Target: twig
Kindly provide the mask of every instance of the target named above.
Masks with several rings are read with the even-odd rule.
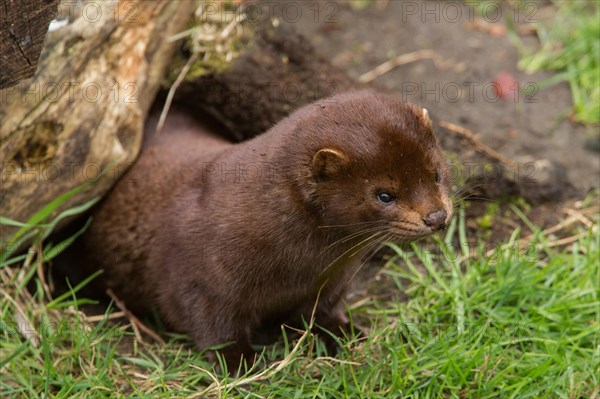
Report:
[[[577,241],[582,238],[587,236],[590,233],[586,232],[584,232],[572,236],[557,240],[551,241],[548,242],[546,246],[549,248],[566,245]],[[539,249],[543,248],[542,244],[537,244]]]
[[[138,328],[151,337],[155,341],[163,345],[167,344],[159,335],[149,328],[142,323],[135,315],[128,310],[123,302],[115,295],[113,291],[110,288],[106,290],[107,295],[112,299],[117,307],[122,311],[123,311],[131,323],[134,330]],[[138,338],[140,342],[144,342],[140,337],[136,337]]]
[[[504,360],[504,356],[502,355],[501,355],[498,360],[490,371],[486,380],[485,383],[487,385],[492,377],[495,375],[495,371],[500,363]]]
[[[156,134],[159,134],[163,126],[165,121],[173,99],[176,91],[179,86],[191,68],[191,67],[198,57],[198,53],[194,53],[188,60],[183,68],[180,72],[176,80],[169,90],[168,95],[162,110],[158,123],[157,122]]]
[[[344,359],[339,359],[329,356],[321,356],[316,358],[310,363],[309,367],[320,361],[328,361],[334,363],[346,365],[361,366],[361,363],[352,361],[342,360]]]
[[[43,265],[43,252],[41,239],[37,244],[37,256],[38,260],[37,265],[37,274],[42,286],[48,300],[52,300],[51,291],[46,280]]]
[[[195,395],[190,396],[190,398],[202,397],[206,397],[205,394],[215,394],[212,392],[222,392],[222,382],[218,380],[216,376],[208,370],[196,365],[192,364],[191,363],[191,367],[197,369],[202,372],[208,375],[213,381],[211,385],[201,392]],[[209,390],[210,388],[210,392],[206,392]]]
[[[556,240],[552,240],[548,241],[545,245],[541,243],[536,244],[536,249],[541,251],[544,247],[551,248],[566,245],[575,242],[589,234],[588,232],[583,232],[578,234],[564,238]],[[560,230],[555,228],[560,225],[562,229],[563,228],[568,225],[573,223],[572,219],[569,223],[560,223],[553,227],[542,232],[544,234],[549,234],[548,231],[553,232]],[[526,237],[517,241],[519,248],[524,248],[527,243],[533,238],[533,234]],[[487,251],[485,255],[488,257],[492,255],[496,250],[495,248]],[[469,257],[471,258],[475,256],[475,255]],[[576,217],[574,221],[577,221]]]
[[[572,216],[563,220],[557,224],[548,228],[543,230],[541,234],[546,236],[553,233],[557,232],[579,221],[578,217]],[[528,242],[532,240],[536,234],[531,234],[518,241]]]
[[[363,297],[364,298],[352,303],[347,307],[351,310],[355,310],[368,303],[372,301],[374,297],[370,296]]]
[[[508,167],[515,168],[519,168],[519,164],[516,162],[511,160],[480,141],[475,133],[468,129],[448,122],[440,121],[439,125],[451,132],[455,133],[468,140],[476,150],[501,163]]]
[[[112,313],[108,315],[102,314],[89,316],[85,316],[85,320],[90,323],[98,322],[102,321],[106,319],[110,320],[124,317],[128,317],[126,313],[122,311],[118,311]]]
[[[441,57],[433,50],[425,49],[403,54],[393,59],[387,61],[368,72],[362,75],[357,79],[362,83],[367,83],[389,72],[399,66],[403,65],[424,59],[432,59],[439,62]]]
[[[15,306],[15,320],[17,325],[17,329],[22,336],[26,339],[29,340],[34,347],[38,346],[40,342],[38,337],[40,336],[34,328],[32,324],[27,318],[24,311],[15,299],[12,298],[7,292],[0,288],[0,293],[10,302]]]
[[[241,18],[237,18],[230,22],[223,30],[220,35],[220,37],[222,40],[226,39],[237,26],[244,21],[246,17],[242,14]]]
[[[566,213],[578,219],[578,220],[589,228],[593,227],[593,222],[582,213],[576,210],[572,209],[568,209],[567,208]]]
[[[33,260],[36,253],[35,243],[29,247],[28,251],[27,256],[20,270],[16,275],[16,281],[20,284],[22,283]],[[20,294],[20,291],[17,291],[18,294]],[[14,274],[13,277],[15,277]]]
[[[585,210],[581,212],[577,212],[567,208],[564,212],[569,214],[576,213],[554,225],[541,231],[540,234],[544,236],[558,232],[575,223],[580,222],[590,229],[595,228],[596,225],[582,214]],[[584,232],[579,234],[552,241],[548,241],[545,247],[550,248],[570,244],[586,236],[589,232]],[[516,243],[520,248],[524,248],[534,238],[536,234],[534,233],[516,241]],[[459,262],[469,259],[475,258],[478,255],[474,253],[468,256],[459,258]],[[494,254],[497,248],[492,248],[485,253],[486,258]],[[544,244],[538,243],[535,249],[540,250],[544,248]],[[586,222],[590,222],[589,226]],[[506,244],[503,248],[507,248]]]
[[[31,294],[27,289],[23,289],[25,285],[24,279],[33,261],[36,252],[35,243],[29,247],[27,256],[21,268],[20,267],[18,272],[14,272],[14,269],[9,267],[3,268],[6,276],[8,276],[10,281],[9,284],[15,284],[15,296],[20,297],[23,303],[30,303],[35,302]]]
[[[307,328],[303,333],[294,347],[286,357],[280,361],[274,363],[262,371],[252,376],[234,381],[223,385],[219,383],[215,376],[209,373],[210,376],[215,382],[210,385],[200,393],[198,397],[205,397],[205,395],[211,395],[217,392],[249,384],[250,383],[265,380],[275,375],[285,368],[293,362],[296,354],[300,349],[303,343],[310,335],[314,325],[316,311],[321,292],[320,289],[313,307],[309,324]]]
[[[176,91],[185,78],[192,66],[196,61],[202,52],[198,45],[200,41],[219,43],[225,41],[239,24],[245,20],[245,15],[240,18],[236,18],[230,21],[221,32],[222,33],[206,36],[202,36],[197,27],[192,28],[174,35],[167,40],[172,41],[176,41],[188,36],[192,36],[193,49],[192,54],[180,72],[176,80],[170,88],[157,125],[156,134],[159,134],[163,127],[174,97]],[[203,7],[199,14],[200,16],[205,12]]]
[[[195,27],[192,27],[194,28],[191,28],[173,35],[166,40],[169,42],[174,42],[184,38],[191,35],[193,33],[199,28]]]

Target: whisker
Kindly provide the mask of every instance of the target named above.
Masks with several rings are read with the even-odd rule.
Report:
[[[390,226],[394,227],[398,227],[401,229],[408,231],[415,232],[420,230],[421,225],[419,224],[404,220],[400,220],[390,224]],[[412,229],[405,226],[415,226],[418,228],[416,229]]]
[[[451,193],[451,197],[455,198],[459,198],[465,193],[476,188],[478,188],[489,184],[485,183],[475,180],[472,181],[469,181],[459,187]]]
[[[470,192],[470,188],[463,190],[457,190],[457,192],[456,193],[452,195],[452,201],[455,202],[459,202],[472,199],[490,199],[484,197],[478,196],[474,193]],[[477,185],[478,188],[482,185]]]
[[[324,228],[343,227],[349,227],[363,225],[367,224],[384,223],[388,221],[384,219],[382,220],[370,221],[354,223],[350,224],[327,225],[323,225],[317,227],[319,228]]]
[[[350,256],[351,257],[355,256],[359,252],[364,250],[364,251],[368,252],[369,248],[370,248],[374,245],[372,244],[378,241],[376,239],[371,242],[367,244],[364,248],[360,248],[353,252]],[[385,232],[380,232],[383,233]],[[379,235],[381,235],[380,233]],[[374,236],[373,238],[375,238]]]
[[[458,188],[457,190],[474,188],[480,186],[488,184],[480,179],[469,179]]]
[[[356,276],[359,272],[374,256],[383,246],[383,243],[388,240],[393,236],[393,233],[386,233],[381,239],[377,240],[370,244],[368,249],[363,256],[363,259],[350,278],[345,284],[349,284]]]
[[[365,239],[354,245],[352,247],[345,251],[336,258],[331,262],[322,270],[320,274],[321,274],[325,273],[328,269],[340,259],[347,254],[353,250],[358,247],[361,249],[360,246],[364,243],[380,235],[385,233],[384,231],[380,231],[371,235]]]
[[[380,230],[386,227],[384,224],[364,229],[360,231],[352,233],[335,241],[324,248],[321,253],[334,247],[340,244],[348,241],[359,236]]]
[[[484,197],[470,196],[469,196],[464,198],[457,201],[454,201],[454,208],[455,208],[461,205],[461,203],[465,202],[466,201],[481,201],[494,202],[497,200],[490,198]]]

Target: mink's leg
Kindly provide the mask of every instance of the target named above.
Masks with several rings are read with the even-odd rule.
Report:
[[[317,307],[315,314],[315,320],[313,330],[319,334],[319,338],[325,343],[328,353],[333,354],[337,353],[340,348],[338,339],[353,335],[366,336],[365,332],[357,326],[351,324],[342,302],[339,298],[333,298],[337,301],[332,304],[331,298],[325,298]],[[295,319],[299,321],[303,319],[307,323],[312,315],[314,304],[307,303],[302,308]],[[295,320],[293,324],[298,324]]]
[[[240,372],[244,372],[244,362],[249,369],[255,361],[256,352],[252,348],[250,342],[250,329],[248,323],[244,320],[229,319],[223,314],[218,314],[212,317],[205,311],[201,318],[197,313],[194,318],[202,320],[193,324],[193,328],[188,330],[188,332],[196,347],[201,350],[205,350],[210,347],[218,345],[225,345],[221,349],[207,351],[207,356],[209,360],[217,365],[218,371],[221,371],[218,364],[217,352],[222,356],[227,365],[228,372],[232,375],[236,375]]]
[[[336,304],[329,308],[318,311],[315,317],[316,328],[321,331],[319,335],[320,339],[325,343],[328,353],[333,354],[337,353],[340,349],[339,338],[352,337],[353,335],[362,336],[366,336],[366,333],[356,325],[352,325],[346,313],[342,302],[338,301]]]
[[[208,359],[215,364],[218,372],[223,372],[220,368],[219,362],[217,357],[217,353],[222,356],[227,366],[228,373],[233,376],[237,376],[244,373],[245,369],[250,368],[255,361],[256,353],[252,348],[249,341],[238,340],[216,351],[208,351],[207,354]]]

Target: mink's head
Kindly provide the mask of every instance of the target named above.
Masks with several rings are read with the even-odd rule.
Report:
[[[368,92],[357,92],[339,95],[313,104],[313,108],[302,116],[302,128],[295,132],[306,137],[301,156],[307,177],[302,183],[305,200],[313,207],[323,227],[334,226],[347,235],[366,236],[379,240],[408,241],[426,236],[445,227],[452,217],[452,205],[449,195],[449,181],[447,164],[435,136],[426,110],[401,101],[392,97]]]

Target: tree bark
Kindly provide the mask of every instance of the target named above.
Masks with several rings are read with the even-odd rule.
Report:
[[[50,22],[56,14],[59,0],[39,0],[35,1],[11,0],[0,0],[0,89],[6,88],[32,76],[36,70],[39,58]]]

